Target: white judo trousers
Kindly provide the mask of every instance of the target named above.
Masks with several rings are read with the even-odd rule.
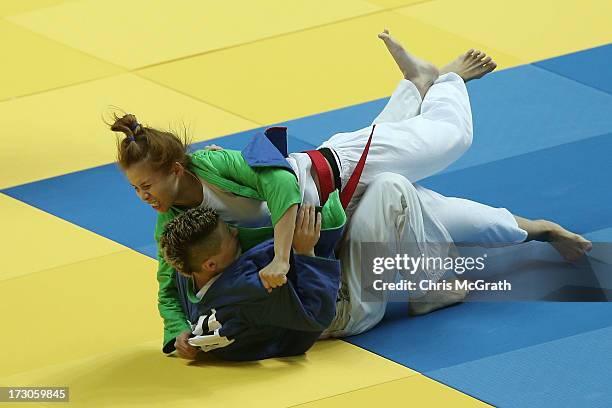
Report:
[[[371,181],[383,172],[393,172],[403,176],[413,183],[437,173],[455,161],[471,146],[473,133],[471,107],[464,80],[454,72],[439,76],[422,100],[416,86],[406,79],[401,80],[384,109],[373,122],[376,126],[365,166],[355,193],[347,209],[347,215],[351,218],[364,192]],[[448,197],[418,185],[416,189],[423,204],[435,212],[436,216],[448,230],[455,243],[472,243],[484,246],[522,242],[528,234],[519,228],[513,215],[504,208],[495,208],[462,198]],[[372,128],[370,126],[353,132],[338,133],[320,146],[333,149],[339,158],[342,188],[346,185],[360,158]]]
[[[395,173],[381,173],[368,186],[348,225],[339,249],[338,258],[341,263],[342,283],[334,321],[321,337],[342,337],[360,333],[374,327],[383,318],[389,298],[390,291],[376,291],[370,283],[375,279],[380,279],[384,282],[396,282],[399,277],[415,282],[429,277],[422,274],[412,275],[407,270],[387,269],[380,275],[374,275],[372,268],[362,264],[374,257],[393,257],[397,254],[406,254],[412,257],[445,258],[452,255],[452,239],[448,231],[435,216],[421,202],[415,186],[403,176]],[[361,244],[370,245],[370,256],[367,255],[369,249]],[[372,249],[373,242],[378,245]]]
[[[436,244],[445,242],[466,243],[488,246],[507,245],[524,241],[528,233],[519,227],[511,213],[503,208],[495,208],[462,198],[447,197],[413,183],[445,168],[463,154],[472,143],[472,121],[468,95],[463,80],[456,74],[450,73],[440,77],[428,91],[422,103],[417,89],[410,81],[402,80],[382,112],[372,123],[377,125],[360,183],[347,211],[351,216],[339,254],[341,261],[345,295],[339,303],[334,321],[322,337],[342,337],[357,334],[372,328],[383,318],[386,308],[387,294],[383,292],[381,300],[370,302],[362,301],[362,242],[384,242],[388,244],[389,255],[401,253],[403,243]],[[372,127],[368,127],[355,132],[337,134],[321,146],[334,149],[340,160],[343,187],[358,161]],[[442,245],[431,245],[432,251],[442,251]],[[394,281],[398,276],[385,276],[385,282]],[[389,271],[390,274],[397,275],[397,271]]]

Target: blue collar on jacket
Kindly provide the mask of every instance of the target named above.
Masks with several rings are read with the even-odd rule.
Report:
[[[257,133],[241,152],[247,163],[252,167],[281,167],[293,172],[293,170],[285,158],[288,156],[287,145],[287,127],[271,127],[262,132]]]

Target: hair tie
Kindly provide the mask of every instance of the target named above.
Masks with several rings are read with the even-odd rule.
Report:
[[[128,142],[129,143],[136,141],[134,140],[136,139],[132,136],[127,136],[126,139]]]
[[[133,123],[132,122],[129,127],[132,132],[135,133],[138,128],[140,125],[137,121]]]

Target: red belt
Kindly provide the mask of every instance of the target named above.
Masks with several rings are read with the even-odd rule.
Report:
[[[321,197],[321,206],[327,201],[329,194],[335,190],[332,175],[327,160],[319,150],[309,150],[304,152],[309,155],[318,177]],[[372,130],[361,156],[356,166],[345,187],[340,194],[340,198],[343,208],[346,209],[354,193],[360,179],[368,153],[375,127],[373,124]]]

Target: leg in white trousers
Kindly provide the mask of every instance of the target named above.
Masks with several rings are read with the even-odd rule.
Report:
[[[367,258],[362,249],[362,243],[381,243],[376,249],[375,256],[391,257],[399,253],[405,253],[417,257],[421,254],[430,257],[447,257],[453,241],[444,227],[430,211],[421,203],[416,188],[403,176],[393,173],[383,173],[370,184],[354,214],[352,222],[348,225],[338,256],[341,262],[343,278],[343,290],[347,292],[351,301],[341,300],[338,305],[336,316],[333,323],[323,336],[341,337],[362,332],[376,325],[384,315],[389,293],[376,291],[367,285],[363,285],[362,280],[375,279],[375,275],[362,276],[362,260]],[[386,282],[392,282],[397,278],[398,270],[387,270],[380,278]],[[416,276],[405,273],[401,277],[410,280],[424,279],[424,275]],[[364,295],[369,301],[362,299],[362,287],[370,293]]]
[[[402,80],[385,107],[373,123],[377,125],[368,157],[357,191],[347,211],[351,218],[339,255],[350,302],[342,301],[338,308],[336,318],[324,336],[340,337],[360,333],[376,325],[385,313],[387,298],[385,294],[377,302],[362,302],[361,242],[396,242],[395,247],[387,247],[388,256],[400,252],[400,242],[447,242],[466,243],[488,246],[517,243],[525,240],[527,233],[519,227],[513,215],[504,208],[494,208],[465,199],[443,196],[407,180],[416,181],[442,170],[462,155],[472,143],[472,124],[469,100],[464,82],[458,75],[451,73],[440,77],[429,90],[422,104],[417,88],[410,81]],[[321,146],[335,149],[340,161],[342,183],[344,187],[358,162],[370,132],[369,127],[355,132],[337,134]],[[410,228],[404,227],[407,220]]]
[[[431,87],[422,101],[417,88],[410,81],[401,80],[385,108],[373,122],[376,126],[366,163],[353,199],[347,211],[350,216],[368,184],[378,175],[383,172],[394,172],[402,175],[414,183],[445,168],[460,157],[470,147],[472,140],[472,119],[468,93],[463,80],[457,74],[449,73],[439,77]],[[360,158],[372,128],[368,127],[354,132],[336,134],[320,146],[333,149],[337,154],[339,159],[342,187],[346,184]]]
[[[358,186],[346,212],[350,220],[367,186],[382,172],[391,172],[401,174],[413,183],[432,175],[445,168],[460,157],[470,147],[472,140],[472,117],[468,94],[463,79],[455,73],[449,73],[438,77],[421,102],[421,97],[415,85],[406,79],[401,80],[384,109],[373,122],[376,127],[368,157]],[[489,246],[522,242],[528,234],[519,228],[513,215],[505,208],[494,208],[468,200],[444,196],[423,187],[416,186],[420,196],[433,211],[450,233],[455,243]],[[354,132],[336,134],[321,146],[334,149],[340,160],[342,183],[343,187],[354,170],[369,136],[371,127]]]
[[[485,247],[493,247],[517,244],[525,241],[527,237],[527,232],[519,227],[514,216],[506,208],[496,208],[463,198],[447,197],[419,185],[414,185],[421,201],[436,217],[447,230],[456,245],[475,245]]]
[[[322,337],[342,337],[361,333],[375,326],[384,316],[389,292],[374,292],[366,282],[371,282],[370,278],[362,276],[362,258],[367,259],[362,244],[375,242],[387,244],[377,247],[375,256],[390,257],[404,252],[411,256],[444,257],[448,255],[449,247],[440,244],[456,242],[464,242],[485,246],[504,245],[522,242],[528,234],[518,227],[514,218],[507,210],[489,207],[472,201],[444,196],[412,183],[402,176],[394,173],[382,173],[368,187],[348,226],[338,256],[342,264],[343,286],[335,319]],[[381,278],[386,282],[392,282],[396,280],[399,271],[389,270]],[[424,276],[401,276],[405,279],[418,281]],[[418,243],[418,254],[411,254],[415,249],[414,243]],[[364,301],[364,297],[376,301]]]

